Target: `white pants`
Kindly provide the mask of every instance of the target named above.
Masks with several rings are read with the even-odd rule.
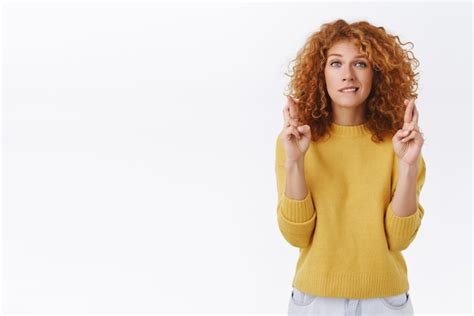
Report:
[[[288,315],[306,315],[349,316],[396,315],[406,315],[413,316],[414,312],[410,296],[408,292],[393,296],[364,299],[356,299],[338,298],[315,296],[307,294],[293,287],[290,297]]]

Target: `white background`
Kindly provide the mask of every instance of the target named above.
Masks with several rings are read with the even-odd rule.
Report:
[[[413,51],[420,62],[419,123],[426,137],[423,152],[427,167],[426,181],[420,198],[426,213],[418,236],[404,253],[408,267],[411,296],[416,313],[471,313],[472,244],[471,187],[472,159],[472,5],[468,3],[336,3],[182,4],[115,2],[49,3],[4,1],[2,21],[2,298],[3,312],[56,313],[210,312],[242,313],[259,312],[286,313],[298,251],[282,238],[276,222],[277,195],[274,168],[275,140],[281,128],[288,66],[306,40],[322,24],[342,17],[349,22],[364,19],[415,44]]]

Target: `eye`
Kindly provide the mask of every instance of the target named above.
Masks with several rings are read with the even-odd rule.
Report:
[[[334,61],[329,64],[332,66],[334,65],[332,64],[339,64],[340,66],[340,62],[338,61]]]
[[[359,68],[366,68],[367,66],[368,65],[364,62],[357,62],[356,65],[363,65]]]

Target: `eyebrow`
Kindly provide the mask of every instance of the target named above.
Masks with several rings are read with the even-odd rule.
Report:
[[[329,54],[328,57],[333,56],[333,55],[336,56],[342,57],[342,56],[341,54],[333,53],[331,54]],[[353,58],[366,58],[366,56],[364,55],[358,55]]]

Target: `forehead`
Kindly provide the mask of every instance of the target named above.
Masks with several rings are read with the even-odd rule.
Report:
[[[328,51],[328,57],[332,54],[338,54],[342,56],[365,56],[361,53],[360,49],[360,45],[355,41],[346,40],[342,40],[333,44]]]

